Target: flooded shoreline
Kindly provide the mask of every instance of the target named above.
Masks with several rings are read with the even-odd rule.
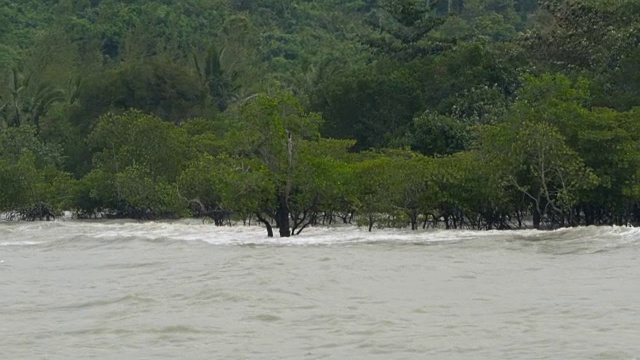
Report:
[[[59,221],[47,223],[1,223],[0,233],[0,354],[10,359],[155,359],[160,358],[307,359],[406,359],[497,358],[632,359],[640,355],[640,281],[640,236],[635,228],[578,228],[553,231],[378,230],[371,233],[354,227],[312,228],[298,236],[285,239],[266,237],[261,227],[217,227],[196,222]]]

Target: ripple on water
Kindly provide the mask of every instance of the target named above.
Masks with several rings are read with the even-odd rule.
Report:
[[[109,299],[102,299],[90,301],[76,303],[65,305],[58,307],[60,309],[65,309],[69,310],[90,308],[94,307],[98,307],[107,306],[125,303],[132,304],[150,304],[158,302],[158,300],[154,298],[149,296],[145,296],[138,294],[130,294],[125,296],[117,298]]]
[[[70,222],[47,224],[0,224],[0,279],[0,349],[3,359],[51,358],[72,360],[93,358],[146,359],[165,358],[208,359],[212,358],[443,359],[455,358],[488,359],[560,358],[565,359],[630,359],[640,354],[640,285],[639,281],[640,233],[632,228],[581,228],[548,232],[526,231],[486,232],[377,230],[371,233],[355,228],[312,228],[291,239],[267,239],[262,228],[221,228],[195,223]]]
[[[255,320],[263,322],[274,322],[282,320],[283,319],[279,316],[272,314],[258,314],[258,315],[248,318]]]
[[[207,331],[201,330],[190,326],[182,325],[172,325],[164,327],[161,328],[148,330],[147,332],[151,333],[164,334],[202,334],[207,333]]]

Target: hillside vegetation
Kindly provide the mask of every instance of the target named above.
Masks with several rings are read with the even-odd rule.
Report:
[[[640,223],[640,0],[447,0],[183,0],[0,0],[0,212],[10,219],[47,220],[68,209],[81,218],[100,216],[145,219],[207,216],[220,226],[232,220],[256,220],[283,236],[295,235],[310,225],[339,221],[373,227],[395,226],[494,229]]]

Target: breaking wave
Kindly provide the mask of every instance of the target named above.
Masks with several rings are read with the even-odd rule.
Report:
[[[85,242],[87,246],[135,241],[166,243],[179,241],[202,242],[214,245],[298,246],[321,245],[392,244],[430,245],[448,243],[479,241],[503,242],[507,243],[524,242],[539,246],[544,244],[575,245],[585,244],[598,245],[605,248],[638,243],[640,239],[640,228],[626,227],[588,227],[568,228],[549,231],[527,230],[502,230],[482,231],[460,230],[439,230],[375,229],[370,233],[366,229],[349,226],[315,227],[306,229],[302,234],[288,238],[268,238],[264,229],[258,226],[243,226],[217,227],[196,219],[187,219],[173,222],[97,221],[67,221],[61,220],[49,222],[0,222],[0,246],[62,246],[79,242]]]

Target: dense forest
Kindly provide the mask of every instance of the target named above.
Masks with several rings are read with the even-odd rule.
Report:
[[[218,226],[237,221],[262,222],[271,237],[275,227],[281,236],[296,235],[310,225],[337,222],[373,227],[426,227],[496,229],[640,223],[640,0],[183,0],[0,0],[0,211],[7,220],[51,220],[67,209],[78,218],[104,217],[154,219],[194,216],[211,218]]]

